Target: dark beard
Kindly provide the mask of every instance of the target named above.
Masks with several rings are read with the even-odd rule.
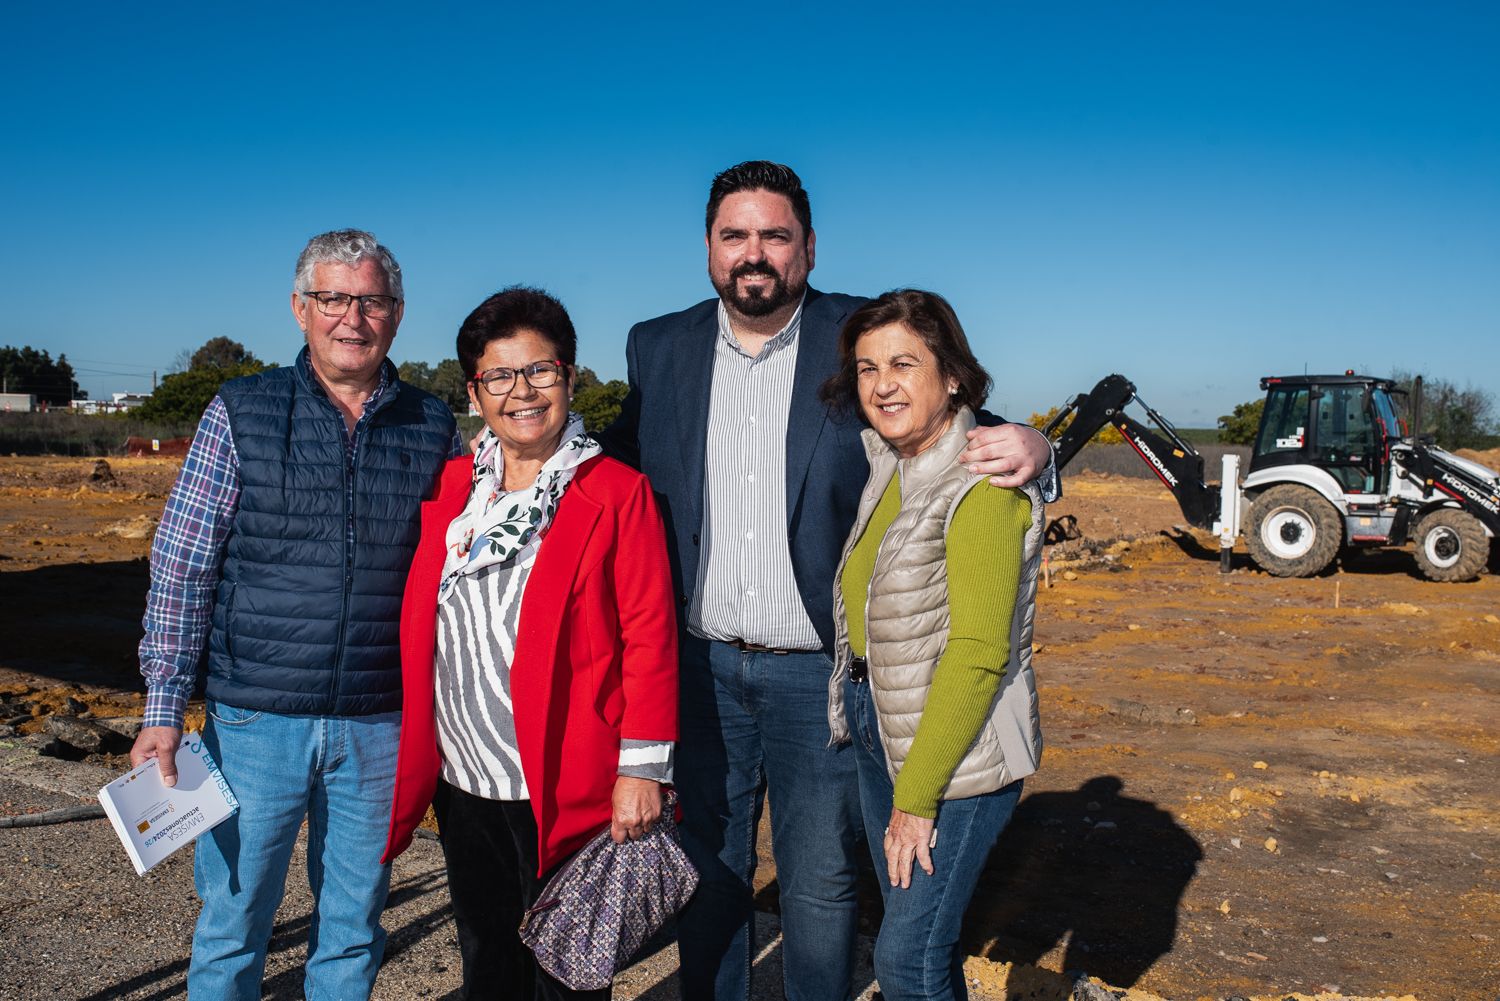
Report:
[[[715,283],[715,287],[721,298],[738,312],[747,317],[762,317],[770,315],[802,297],[805,291],[805,282],[801,287],[793,289],[788,286],[783,276],[767,263],[761,262],[757,264],[742,264],[733,269],[726,284]],[[770,288],[766,290],[756,289],[744,294],[739,293],[736,285],[737,279],[749,275],[761,275],[773,279]]]

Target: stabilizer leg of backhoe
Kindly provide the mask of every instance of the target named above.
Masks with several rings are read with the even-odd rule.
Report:
[[[1226,574],[1232,571],[1232,551],[1240,528],[1242,496],[1239,487],[1239,473],[1240,457],[1232,452],[1223,456],[1221,471],[1219,517],[1213,528],[1220,539],[1220,572]]]

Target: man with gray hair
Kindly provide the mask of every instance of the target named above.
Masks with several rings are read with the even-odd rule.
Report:
[[[304,984],[307,999],[368,998],[382,957],[385,934],[379,923],[389,887],[390,867],[380,865],[393,790],[401,704],[398,620],[406,574],[418,536],[418,512],[445,460],[460,450],[453,414],[438,398],[401,383],[387,355],[405,309],[400,269],[390,251],[363,230],[340,230],[312,238],[298,259],[290,308],[307,342],[292,365],[225,383],[204,414],[155,536],[140,661],[148,692],[144,725],[131,753],[133,765],[155,757],[167,786],[176,781],[174,757],[201,658],[207,661],[205,740],[240,804],[239,811],[196,842],[194,883],[203,905],[195,931],[187,986],[193,998],[259,999],[267,947],[299,829],[307,819],[307,868],[314,901]]]

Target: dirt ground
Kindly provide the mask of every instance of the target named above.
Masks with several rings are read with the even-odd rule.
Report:
[[[1500,577],[1488,573],[1472,584],[1433,584],[1417,577],[1409,550],[1355,556],[1316,579],[1284,580],[1255,571],[1242,551],[1224,576],[1211,537],[1177,528],[1183,516],[1156,481],[1086,474],[1066,478],[1066,497],[1047,514],[1076,517],[1080,537],[1052,547],[1037,617],[1036,657],[1048,751],[1009,830],[996,847],[965,927],[972,954],[1038,969],[970,964],[985,996],[1044,996],[1048,971],[1083,970],[1103,981],[1178,998],[1342,994],[1490,1000],[1500,995],[1500,743]],[[110,480],[91,482],[94,460],[0,458],[0,692],[35,731],[48,713],[138,716],[142,699],[135,661],[151,532],[175,473],[175,459],[110,459]],[[762,901],[774,906],[773,870],[766,869]]]

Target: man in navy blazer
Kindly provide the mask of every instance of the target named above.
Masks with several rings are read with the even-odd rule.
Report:
[[[785,996],[791,1001],[846,1001],[851,995],[856,919],[857,786],[849,747],[831,747],[825,695],[833,663],[833,574],[868,473],[857,416],[836,416],[819,400],[818,389],[838,367],[837,340],[843,321],[865,299],[808,288],[816,247],[808,196],[790,167],[752,160],[715,177],[705,217],[709,273],[719,297],[632,327],[627,348],[630,390],[618,420],[600,437],[607,451],[646,472],[661,501],[682,617],[680,731],[674,776],[682,797],[684,845],[702,874],[699,890],[678,923],[683,998],[746,1001],[754,952],[752,898],[756,832],[764,800],[769,798],[782,923]],[[979,429],[964,460],[1002,485],[1020,485],[1050,467],[1050,449],[1040,433],[1015,425]]]

